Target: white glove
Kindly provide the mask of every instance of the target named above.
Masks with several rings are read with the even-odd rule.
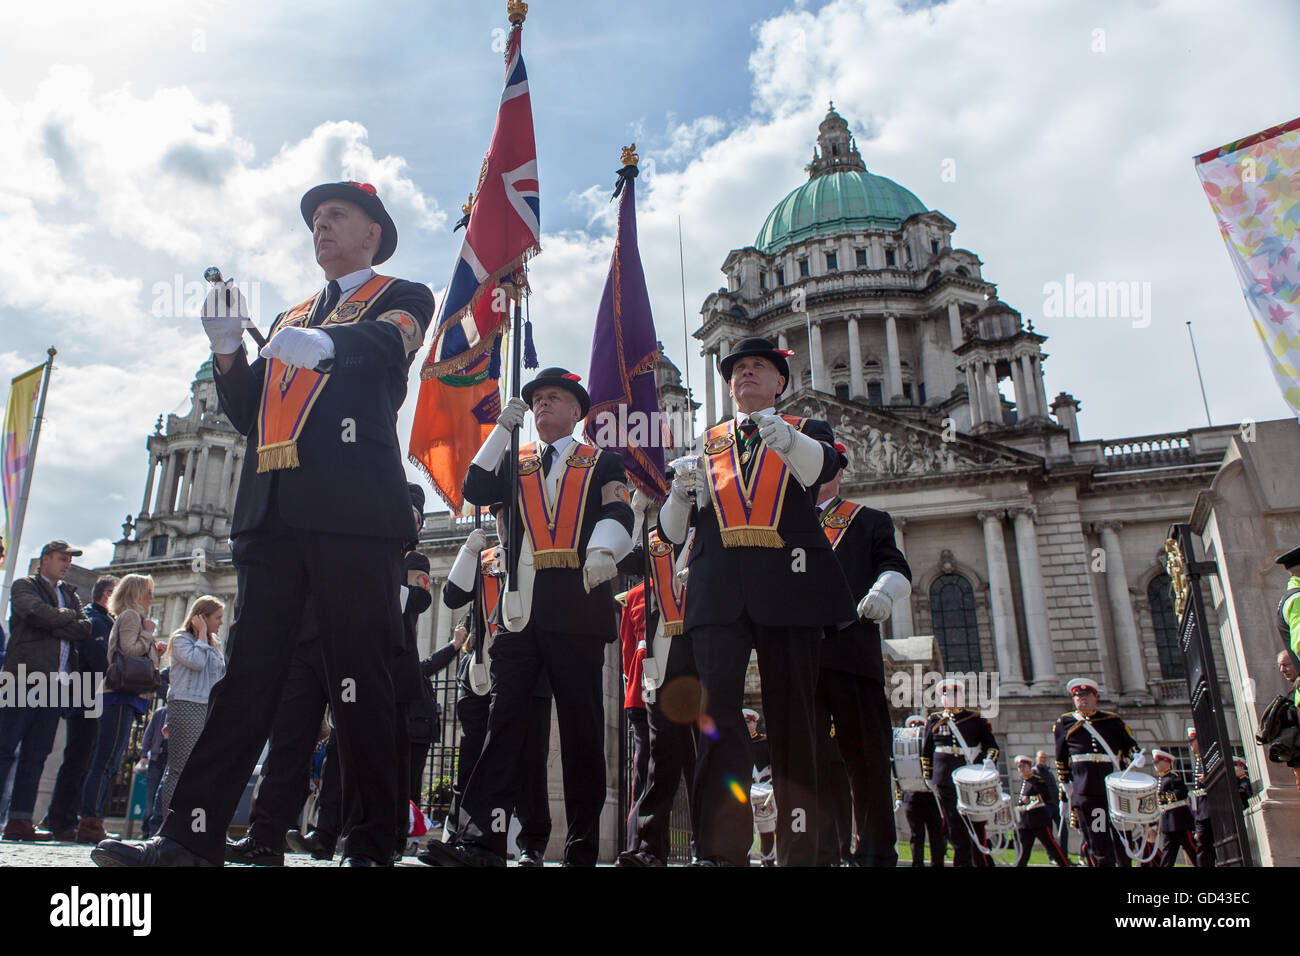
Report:
[[[1146,760],[1145,751],[1141,751],[1135,756],[1130,763],[1129,766],[1133,768],[1142,768],[1145,764]]]
[[[859,617],[878,623],[888,620],[892,612],[892,600],[887,594],[877,591],[873,588],[858,604],[857,611]]]
[[[480,528],[474,528],[469,534],[462,547],[466,549],[474,555],[479,555],[487,548],[487,537],[485,532]]]
[[[997,771],[997,766],[995,762],[990,758],[986,758],[983,762],[983,769],[988,770]]]
[[[265,358],[277,358],[286,365],[313,370],[323,362],[334,358],[334,344],[332,339],[324,330],[289,327],[279,330],[261,350],[260,355]]]
[[[673,481],[670,487],[670,494],[675,497],[688,508],[693,504],[700,486],[700,478],[698,470],[693,467],[676,471]]]
[[[794,440],[795,429],[778,415],[750,415],[751,420],[757,424],[759,433],[765,445],[779,455],[783,456],[790,451]]]
[[[583,570],[584,588],[588,593],[601,584],[612,579],[617,572],[615,561],[611,552],[603,548],[589,549]]]
[[[522,424],[529,407],[520,397],[512,397],[506,403],[497,419],[497,424],[508,431],[519,428]]]
[[[638,486],[633,493],[631,503],[631,508],[636,515],[644,515],[651,505],[651,499]]]
[[[203,326],[215,354],[228,355],[239,350],[244,328],[250,323],[247,303],[243,294],[234,284],[234,280],[230,279],[213,285],[204,301],[201,314]]]

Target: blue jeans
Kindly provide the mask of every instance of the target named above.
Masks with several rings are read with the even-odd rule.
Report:
[[[39,784],[46,759],[51,751],[58,727],[60,710],[53,707],[7,707],[0,710],[0,783],[6,779],[14,767],[13,788],[8,820],[32,819]]]
[[[99,733],[95,753],[90,763],[82,796],[81,818],[101,818],[103,807],[120,764],[137,712],[131,705],[120,703],[106,703],[99,721]]]

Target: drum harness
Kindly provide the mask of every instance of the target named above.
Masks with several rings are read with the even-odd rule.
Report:
[[[1131,844],[1126,831],[1121,831],[1111,823],[1112,829],[1120,836],[1123,849],[1130,859],[1141,864],[1147,863],[1154,857],[1157,847],[1157,841],[1150,838],[1149,834],[1144,830],[1142,838],[1135,846]],[[1132,761],[1129,768],[1122,769],[1118,758],[1112,749],[1092,724],[1091,720],[1076,710],[1073,715],[1078,720],[1101,747],[1113,765],[1116,773],[1126,776],[1133,767],[1142,765]],[[1109,790],[1107,796],[1107,815],[1109,823]],[[1087,821],[1079,821],[1085,825]]]
[[[999,834],[996,848],[986,847],[978,835],[967,815],[959,810],[958,814],[971,837],[972,843],[980,852],[987,856],[997,856],[1005,862],[1004,854],[1009,845],[1006,833]],[[957,725],[957,721],[951,717],[946,716],[942,719],[948,724],[959,745],[968,765],[974,767],[978,749],[969,746]],[[998,788],[999,798],[1003,793],[999,777]]]

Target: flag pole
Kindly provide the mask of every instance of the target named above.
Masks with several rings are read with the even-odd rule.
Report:
[[[683,335],[684,357],[687,397],[687,406],[686,410],[691,422],[690,435],[694,436],[694,413],[691,404],[693,400],[690,375],[690,352],[684,276],[684,253],[683,246],[681,216],[678,214],[679,251],[679,262],[683,324]]]
[[[1213,427],[1207,399],[1200,365],[1191,326],[1191,321],[1187,319],[1186,324],[1191,344],[1201,392],[1204,407],[1207,418],[1207,426]]]
[[[5,543],[7,554],[3,585],[0,589],[0,615],[7,608],[9,595],[19,556],[19,547],[31,485],[46,399],[52,371],[53,360],[58,351],[53,346],[47,350],[47,359],[27,459],[23,481],[16,505],[11,540]]]

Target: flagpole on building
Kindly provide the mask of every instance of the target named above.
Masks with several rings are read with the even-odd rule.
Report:
[[[1207,426],[1213,427],[1204,385],[1201,369],[1191,326],[1191,321],[1187,319],[1186,324],[1191,342],[1192,350],[1205,411],[1207,418]]]
[[[7,554],[3,585],[0,589],[0,615],[8,606],[8,599],[19,558],[19,549],[34,469],[45,404],[52,371],[53,360],[58,351],[50,346],[44,373],[22,484],[15,508],[14,525],[11,531],[11,539],[5,543]]]

